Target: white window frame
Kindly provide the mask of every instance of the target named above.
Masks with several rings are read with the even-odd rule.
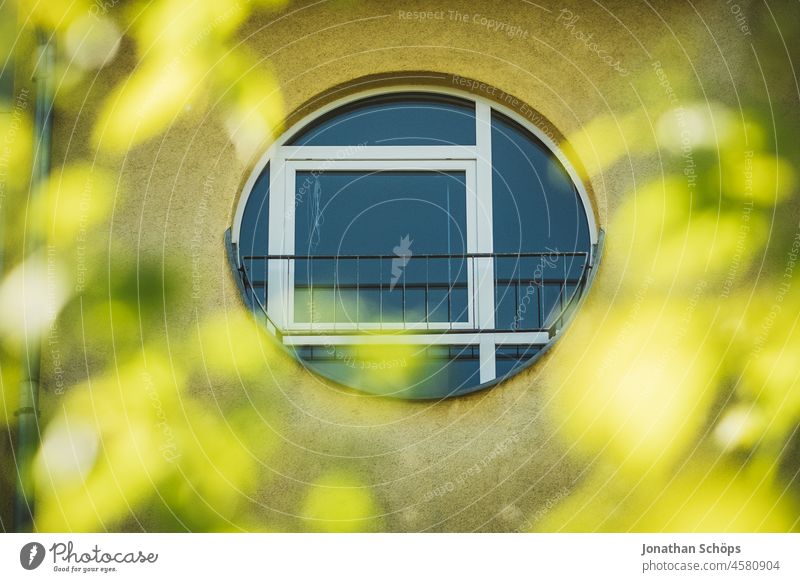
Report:
[[[300,168],[319,169],[322,162],[327,170],[350,168],[364,171],[397,168],[430,169],[424,163],[431,163],[438,169],[472,167],[474,182],[467,180],[467,253],[493,253],[491,115],[493,109],[513,120],[539,139],[558,159],[567,172],[582,201],[590,235],[590,252],[587,268],[594,264],[593,250],[597,244],[599,235],[594,213],[587,190],[574,167],[550,137],[518,113],[500,104],[461,90],[426,86],[402,85],[359,92],[331,102],[296,123],[281,135],[255,165],[241,191],[231,231],[233,244],[238,244],[243,214],[256,181],[266,166],[270,163],[269,232],[269,255],[291,255],[294,251],[294,211],[288,212],[293,207],[295,185],[294,174]],[[372,96],[407,92],[459,97],[475,103],[476,125],[476,144],[451,146],[288,146],[284,143],[302,129],[326,114],[347,104]],[[283,340],[286,345],[313,345],[367,343],[426,343],[442,345],[479,345],[481,384],[496,378],[495,352],[498,346],[545,344],[550,339],[546,333],[536,332],[456,333],[450,334],[385,334],[381,330],[391,330],[390,324],[377,324],[380,332],[356,335],[286,335]],[[469,298],[470,321],[459,323],[485,330],[495,330],[495,280],[491,258],[477,258],[468,262],[470,285],[474,286]],[[267,308],[269,316],[281,329],[318,331],[306,323],[294,323],[293,296],[288,286],[293,280],[293,263],[285,274],[280,261],[269,261]],[[347,324],[336,324],[336,330],[345,330]],[[400,324],[397,329],[409,329],[408,324]],[[444,324],[445,329],[455,328],[455,324]],[[423,324],[427,330],[436,329],[430,324]],[[469,193],[472,183],[474,196]]]
[[[457,160],[428,158],[423,160],[363,159],[334,160],[319,158],[286,159],[284,163],[284,208],[289,209],[283,219],[284,239],[282,243],[287,255],[295,255],[296,221],[296,172],[301,171],[337,171],[374,172],[389,171],[464,172],[466,185],[465,192],[467,253],[476,252],[477,244],[473,225],[477,222],[476,216],[477,209],[475,167],[475,161],[466,159]],[[287,311],[285,319],[286,329],[290,331],[338,331],[361,330],[367,331],[384,330],[429,330],[474,329],[476,325],[474,299],[477,283],[471,261],[467,261],[467,308],[468,318],[466,322],[388,322],[380,323],[296,322],[294,318],[295,303],[294,283],[295,279],[294,260],[289,260],[287,270],[280,261],[273,272],[280,292],[275,294],[274,310],[280,309],[285,303]],[[272,279],[273,273],[271,269],[268,276]],[[324,170],[319,167],[324,163]]]

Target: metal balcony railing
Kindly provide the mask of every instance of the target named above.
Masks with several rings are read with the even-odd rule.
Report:
[[[254,308],[258,309],[278,336],[307,334],[336,335],[371,333],[381,330],[451,333],[545,332],[552,337],[558,332],[584,290],[591,267],[588,252],[548,252],[521,253],[415,254],[411,256],[383,255],[250,255],[241,257],[239,270],[244,287]],[[281,270],[281,278],[285,285],[284,302],[292,292],[294,308],[288,325],[276,326],[267,305],[268,273],[275,273],[276,262]],[[491,329],[480,327],[478,315],[479,295],[487,288],[479,278],[492,277],[494,294],[495,326]]]

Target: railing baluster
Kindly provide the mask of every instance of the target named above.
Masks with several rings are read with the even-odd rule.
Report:
[[[339,268],[338,258],[333,260],[333,322],[334,330],[336,330],[337,320],[337,310],[339,297],[338,296],[338,266]]]
[[[360,329],[360,304],[361,300],[360,291],[360,261],[358,255],[355,260],[356,260],[356,329]]]
[[[523,319],[523,315],[521,312],[521,300],[520,296],[522,291],[520,285],[522,273],[522,265],[518,260],[517,263],[518,270],[514,269],[520,274],[516,281],[512,279],[509,281],[510,285],[513,281],[514,288],[513,293],[514,293],[515,311],[514,309],[517,330],[518,329],[524,328]],[[527,286],[525,291],[527,294]]]
[[[567,262],[565,258],[564,263],[564,273],[563,284],[561,289],[560,298],[560,311],[558,319],[557,318],[558,323],[556,328],[556,332],[563,324],[563,318],[565,306],[565,299],[567,283]]]
[[[545,289],[544,276],[540,281],[536,282],[535,288],[537,293],[538,299],[538,327],[543,330],[547,327],[545,326],[544,313],[544,287]]]
[[[496,275],[498,271],[497,263],[495,257],[492,260],[492,270],[493,278],[492,282],[494,286],[494,304],[493,308],[495,323],[495,328],[499,328],[500,314],[501,316],[500,310],[497,308],[502,300],[502,296],[498,287],[498,280]]]
[[[430,330],[430,319],[429,292],[430,279],[429,270],[429,264],[430,258],[426,255],[426,266],[425,289],[425,313],[426,329]]]
[[[404,329],[406,326],[406,279],[404,272],[402,278],[403,279],[402,300],[402,305],[401,309],[402,315],[402,322]]]
[[[309,282],[308,299],[307,297],[308,304],[309,328],[313,330],[314,322],[316,315],[316,309],[314,287],[314,263],[313,259],[306,262],[306,266]]]
[[[452,299],[453,283],[451,273],[451,262],[449,258],[445,260],[447,260],[447,266],[448,278],[446,290],[447,304],[447,308],[448,322],[451,330],[453,325],[452,308]]]

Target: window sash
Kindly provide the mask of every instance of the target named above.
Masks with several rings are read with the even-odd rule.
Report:
[[[478,253],[478,195],[476,185],[476,160],[427,159],[383,160],[359,159],[317,159],[287,160],[281,156],[280,166],[273,169],[278,175],[270,187],[276,187],[271,193],[282,193],[280,209],[276,214],[270,207],[270,255],[295,255],[296,209],[296,175],[298,171],[346,171],[369,172],[392,171],[453,171],[464,172],[466,184],[466,253]],[[485,287],[478,278],[475,266],[477,260],[467,260],[467,322],[385,322],[381,323],[343,322],[295,322],[295,260],[269,260],[268,273],[271,290],[267,306],[270,317],[290,332],[300,331],[403,330],[419,330],[476,329],[480,317],[476,315],[477,302],[486,303],[476,295],[476,289]],[[282,237],[273,240],[273,233],[281,233]],[[314,146],[300,149],[330,149]],[[401,147],[405,150],[421,148]]]
[[[321,161],[345,161],[388,160],[476,160],[479,156],[478,147],[462,145],[442,146],[359,146],[281,146],[283,158],[288,161],[314,160]]]

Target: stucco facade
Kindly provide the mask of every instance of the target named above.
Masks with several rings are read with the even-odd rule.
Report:
[[[735,102],[732,83],[749,72],[739,70],[740,55],[748,51],[741,26],[725,1],[662,5],[657,12],[646,3],[552,2],[428,0],[418,2],[358,1],[293,2],[279,12],[258,12],[243,28],[239,38],[276,75],[289,124],[331,99],[371,86],[433,84],[470,92],[510,106],[558,142],[582,174],[608,245],[615,244],[609,219],[634,190],[637,179],[657,173],[660,163],[652,123],[671,104],[657,71],[666,70],[679,100],[694,94],[725,102]],[[564,412],[552,397],[569,375],[547,373],[568,361],[563,352],[576,346],[560,341],[536,366],[490,390],[440,402],[414,402],[372,397],[328,385],[276,350],[246,374],[214,375],[188,388],[215,410],[217,401],[251,398],[267,420],[253,431],[272,443],[251,487],[240,496],[254,522],[275,529],[315,529],[297,516],[311,485],[327,475],[345,473],[370,490],[375,511],[355,529],[401,531],[511,531],[536,529],[538,518],[575,488],[591,458],[580,456],[560,422]],[[144,330],[143,336],[163,339],[190,332],[206,314],[223,313],[235,318],[247,313],[229,265],[224,243],[246,176],[271,141],[238,153],[219,120],[192,113],[192,98],[166,133],[104,163],[128,185],[130,194],[114,205],[107,227],[105,266],[112,281],[117,267],[140,256],[154,258],[181,281],[185,299],[173,296],[163,306],[162,326]],[[57,110],[53,162],[59,166],[86,154],[93,107],[91,94],[86,105],[70,104]],[[586,305],[606,301],[618,291],[618,268],[602,261]],[[120,55],[92,81],[109,87],[129,73],[136,62],[124,45]],[[58,367],[67,384],[86,380],[86,362],[69,360]],[[203,369],[205,356],[199,341],[196,353],[180,352],[186,364]],[[53,360],[45,351],[43,385],[55,383]],[[59,395],[43,394],[42,406],[57,409]],[[579,311],[575,324],[602,325],[603,321],[580,321],[588,315]]]

